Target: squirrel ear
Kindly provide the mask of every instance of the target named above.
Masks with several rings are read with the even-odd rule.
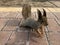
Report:
[[[42,19],[42,15],[39,9],[37,9],[38,19],[38,21],[41,21]]]
[[[46,16],[46,12],[44,8],[43,10],[43,16],[47,17]]]
[[[42,15],[40,10],[38,9],[37,8],[38,17],[42,18]]]
[[[38,15],[42,16],[41,12],[38,8],[37,11]]]

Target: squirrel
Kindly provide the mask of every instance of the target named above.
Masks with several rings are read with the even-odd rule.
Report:
[[[47,21],[46,12],[43,8],[43,16],[41,13],[39,9],[37,9],[37,15],[38,13],[37,17],[38,15],[38,20],[37,21],[31,18],[32,17],[24,18],[26,19],[22,21],[20,27],[23,27],[28,28],[33,30],[33,29],[41,36],[43,33],[44,28],[43,30],[44,26],[47,26],[48,25]],[[40,33],[40,31],[41,31],[41,32]]]

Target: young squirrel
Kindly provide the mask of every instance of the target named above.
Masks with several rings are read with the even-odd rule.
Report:
[[[39,35],[43,34],[43,29],[44,31],[43,26],[47,26],[48,25],[47,21],[46,12],[43,8],[43,16],[41,13],[39,9],[37,9],[37,15],[38,13],[37,17],[38,15],[38,20],[37,21],[29,17],[28,19],[27,17],[25,21],[24,19],[21,23],[20,27],[23,27],[33,29],[39,34],[41,34]],[[38,29],[39,29],[39,30],[38,31]],[[41,32],[40,33],[40,31],[41,31]]]

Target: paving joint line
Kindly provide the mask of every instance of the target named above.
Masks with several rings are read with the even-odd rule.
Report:
[[[17,27],[16,32],[27,32],[27,34],[26,45],[29,45],[30,39],[30,31],[24,31],[18,30],[18,29]]]
[[[6,43],[4,44],[6,45],[7,45],[7,44],[10,39],[10,38],[13,33],[13,31],[12,31]]]
[[[55,15],[56,19],[55,17],[55,20],[60,27],[60,22],[58,17]],[[56,10],[55,9],[55,11],[56,11]]]
[[[48,9],[55,17],[54,20],[56,21],[57,25],[59,25],[60,26],[59,20],[57,16]]]
[[[8,39],[8,41],[13,33],[13,31],[12,31]]]
[[[2,31],[7,24],[8,22],[8,20],[1,30]]]
[[[30,31],[29,31],[27,36],[26,45],[29,45],[30,39]]]
[[[49,1],[48,2],[50,3],[57,7],[59,7],[53,3]]]
[[[48,27],[45,27],[45,31],[46,29],[45,33],[48,44],[48,45],[52,45],[50,43],[50,41],[48,37],[49,33],[48,35]]]
[[[19,26],[22,20],[22,18],[20,18],[20,22],[18,23],[18,27]]]
[[[54,18],[54,19],[59,26],[60,26],[60,24],[58,20]]]
[[[7,24],[9,20],[8,20],[4,26],[1,30],[2,31],[17,31],[15,30],[3,30],[4,28]],[[21,21],[17,24],[19,25],[19,24]]]

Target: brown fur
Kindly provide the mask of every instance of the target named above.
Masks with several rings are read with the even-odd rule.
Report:
[[[43,13],[42,18],[44,26],[47,26],[48,25],[47,18],[46,12],[43,8]]]
[[[44,33],[44,27],[48,25],[47,21],[46,12],[43,8],[43,16],[41,13],[39,9],[37,9],[38,17],[37,24],[39,22],[41,24],[40,27],[34,29],[37,33],[37,35],[38,33],[40,37],[41,36],[42,37]],[[29,16],[30,18],[31,14],[31,6],[27,4],[25,4],[23,5],[22,14],[25,20],[26,19],[27,20]],[[29,23],[29,25],[30,25],[30,24]]]
[[[23,16],[25,20],[26,19],[31,15],[31,6],[28,4],[24,4],[23,6],[22,13]]]
[[[42,37],[44,33],[44,27],[48,25],[47,21],[46,12],[43,8],[43,16],[40,11],[41,10],[36,10],[39,12],[37,12],[39,16],[38,18],[38,22],[42,23],[41,24],[41,27],[36,30],[37,33]]]

